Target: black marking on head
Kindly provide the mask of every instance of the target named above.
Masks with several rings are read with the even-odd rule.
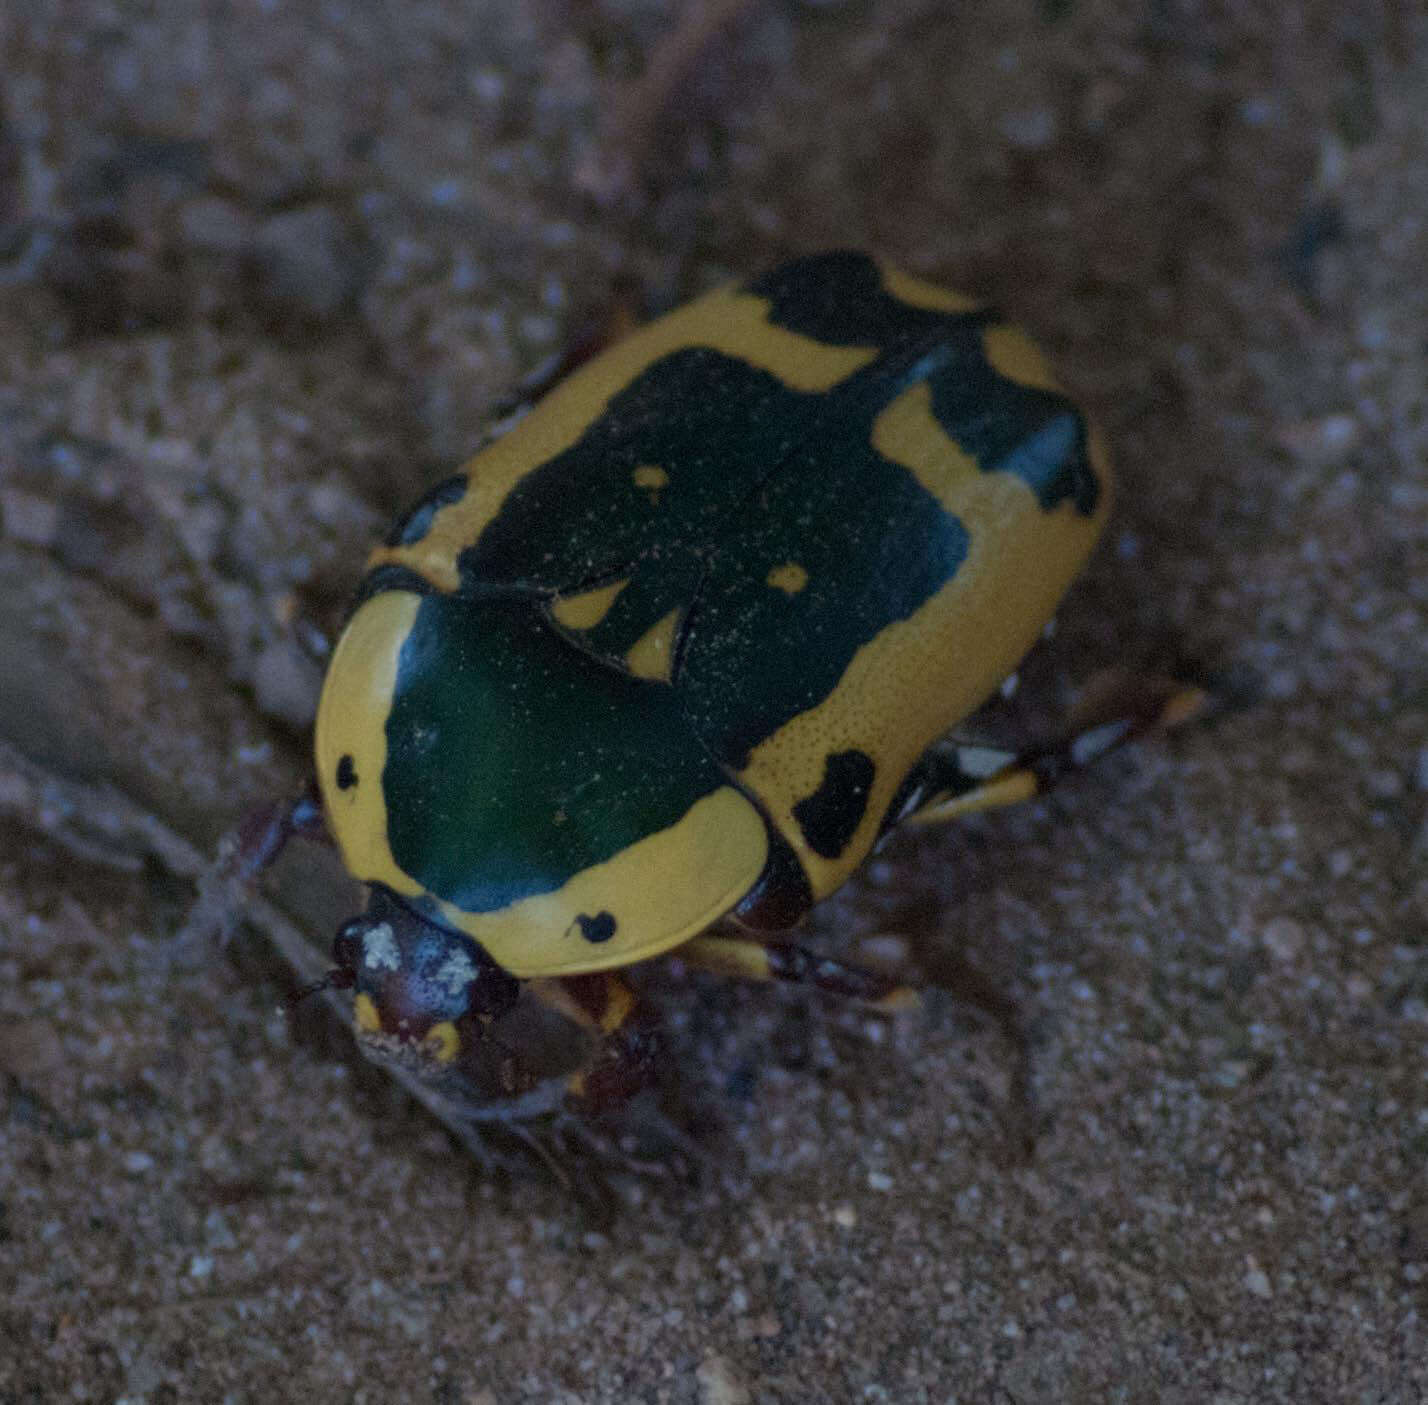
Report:
[[[459,501],[465,494],[469,486],[469,476],[458,473],[436,485],[393,525],[385,539],[385,545],[391,548],[414,546],[427,535],[438,512]]]
[[[824,775],[818,789],[793,806],[793,814],[810,848],[825,859],[836,859],[848,845],[863,819],[875,773],[874,762],[865,752],[852,749],[826,755]]]
[[[617,929],[617,921],[610,912],[603,910],[593,916],[582,914],[577,916],[573,925],[578,927],[581,936],[588,942],[595,944],[603,943],[613,938]]]
[[[352,755],[348,753],[340,756],[336,769],[335,776],[336,784],[339,790],[345,791],[354,787],[359,783]]]

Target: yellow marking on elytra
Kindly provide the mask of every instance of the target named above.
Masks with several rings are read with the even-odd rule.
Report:
[[[571,975],[610,969],[654,957],[688,940],[725,914],[751,889],[764,869],[768,852],[768,830],[759,810],[736,787],[725,785],[702,797],[673,825],[638,840],[607,859],[571,876],[560,889],[519,899],[503,910],[469,913],[444,900],[437,903],[440,920],[476,941],[499,964],[517,978]],[[618,910],[618,929],[609,940],[596,944],[567,937],[579,915],[602,910]],[[670,874],[681,875],[679,883],[669,881]]]
[[[778,589],[790,596],[796,595],[806,587],[809,577],[807,570],[801,564],[794,562],[787,562],[773,568],[768,574],[766,582],[770,587]]]
[[[984,477],[975,460],[949,439],[932,414],[931,388],[925,382],[915,384],[896,398],[879,413],[873,424],[871,442],[880,455],[911,470],[921,483],[951,510],[952,503],[962,491],[974,488],[978,479]],[[936,463],[932,473],[922,472],[920,467],[929,457],[929,447],[936,452]]]
[[[565,628],[578,631],[587,630],[599,624],[609,611],[618,595],[630,583],[626,577],[610,584],[576,594],[559,598],[551,605],[551,613],[556,622]]]
[[[669,476],[666,470],[655,464],[642,464],[633,469],[632,480],[636,488],[643,490],[648,494],[651,504],[657,506],[662,490],[669,484]]]
[[[315,727],[315,760],[325,815],[348,871],[363,881],[383,883],[402,896],[419,896],[423,888],[397,867],[387,844],[387,818],[381,784],[363,784],[340,790],[335,779],[342,756],[350,756],[358,777],[382,777],[387,759],[386,733],[382,722],[390,713],[402,648],[414,625],[422,598],[411,591],[384,591],[362,603],[347,625],[332,656],[321,695]]]
[[[366,1034],[379,1034],[382,1028],[380,1016],[372,999],[366,993],[358,993],[354,999],[354,1022],[359,1031]]]
[[[674,646],[682,611],[678,607],[665,615],[632,645],[625,657],[626,665],[634,676],[655,681],[670,682],[674,653]]]
[[[879,353],[878,347],[831,346],[768,322],[769,302],[732,286],[719,289],[652,322],[577,369],[549,393],[531,413],[477,455],[464,469],[471,485],[459,501],[437,511],[423,540],[408,547],[379,548],[368,557],[368,570],[388,563],[411,569],[439,590],[453,593],[459,586],[458,558],[501,509],[508,495],[527,475],[573,447],[605,412],[610,402],[657,361],[675,352],[707,348],[767,372],[792,390],[822,393],[874,360]]]
[[[977,299],[924,281],[887,265],[881,265],[883,287],[890,295],[907,304],[928,310],[957,314],[976,311],[984,305]]]
[[[600,1016],[599,1023],[602,1033],[608,1035],[619,1029],[626,1021],[636,1005],[635,996],[625,982],[615,976],[607,976],[605,980],[605,1007]]]
[[[990,696],[1030,649],[1099,535],[1111,498],[1104,463],[1097,465],[1102,492],[1094,517],[1082,516],[1069,501],[1046,512],[1025,480],[1011,473],[986,472],[947,435],[932,413],[931,387],[921,382],[908,388],[877,416],[871,438],[877,451],[909,472],[967,531],[967,554],[951,578],[910,616],[893,622],[859,648],[833,691],[754,748],[739,780],[764,801],[777,828],[794,849],[817,899],[835,890],[866,857],[902,779],[927,747]],[[870,755],[876,767],[863,820],[839,857],[829,860],[810,850],[792,808],[821,784],[827,755],[852,748]]]
[[[448,1020],[437,1023],[426,1034],[423,1043],[427,1050],[438,1062],[443,1064],[452,1062],[460,1051],[461,1039],[454,1023]]]

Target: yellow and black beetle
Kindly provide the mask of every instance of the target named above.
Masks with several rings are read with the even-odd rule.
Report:
[[[573,1086],[595,1104],[620,1099],[648,1075],[652,1046],[616,969],[677,948],[691,963],[761,978],[797,979],[872,1000],[893,990],[891,981],[774,939],[847,879],[886,830],[905,817],[940,817],[1024,796],[1056,766],[1004,755],[979,766],[937,740],[996,690],[1041,633],[1107,520],[1111,474],[1099,434],[1061,389],[1032,341],[989,309],[853,252],[804,257],[661,317],[577,369],[518,424],[415,506],[377,549],[328,669],[316,726],[316,768],[325,820],[352,875],[370,885],[371,907],[338,934],[334,983],[354,988],[357,1030],[371,1045],[450,1080],[528,980],[600,1036],[600,1053]],[[503,1075],[506,1092],[524,1088],[514,1065]]]

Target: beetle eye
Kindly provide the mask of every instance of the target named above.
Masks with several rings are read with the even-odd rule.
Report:
[[[352,918],[340,927],[333,940],[332,953],[335,966],[347,975],[346,984],[350,984],[361,958],[363,933],[367,924],[364,918]]]

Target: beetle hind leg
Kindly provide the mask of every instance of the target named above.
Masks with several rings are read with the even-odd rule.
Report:
[[[1019,753],[992,747],[950,743],[938,743],[925,756],[909,781],[909,806],[893,822],[922,826],[950,821],[978,811],[1002,808],[1043,794],[1069,773],[1082,769],[1129,742],[1174,729],[1206,716],[1215,708],[1216,696],[1204,686],[1174,678],[1133,677],[1114,679],[1088,691],[1087,697],[1074,709],[1060,738]]]

